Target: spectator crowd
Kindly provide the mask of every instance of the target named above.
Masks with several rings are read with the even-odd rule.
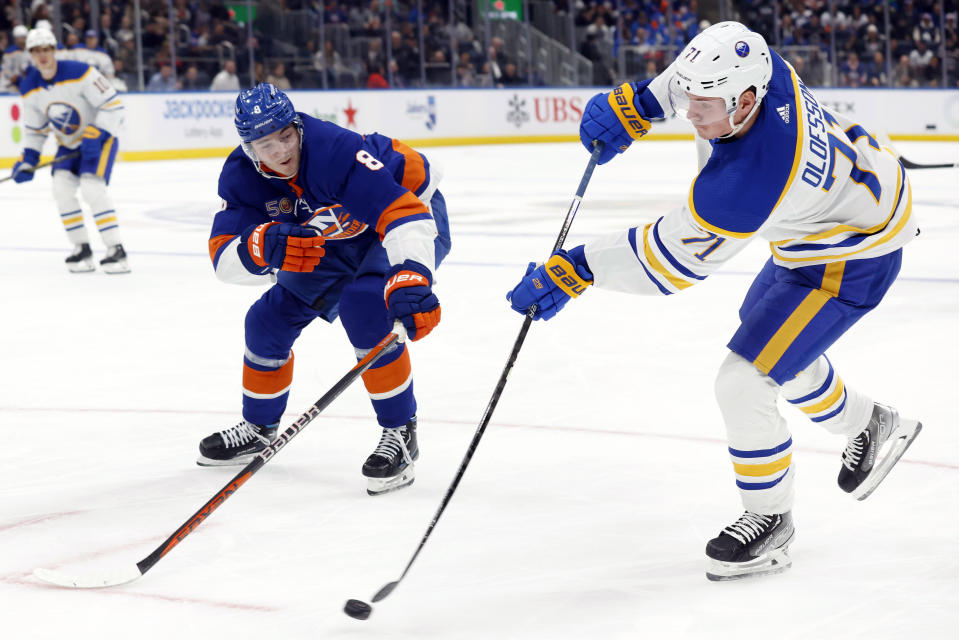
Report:
[[[542,65],[537,66],[529,55],[530,41],[502,30],[503,16],[483,16],[476,0],[360,0],[277,0],[253,3],[253,15],[246,16],[246,3],[220,0],[141,0],[139,16],[135,16],[133,0],[99,0],[96,14],[85,0],[12,0],[0,12],[0,92],[13,93],[30,60],[24,49],[28,28],[51,28],[59,42],[58,58],[80,60],[96,67],[121,91],[231,91],[267,80],[282,88],[499,87],[558,83]],[[956,0],[888,0],[888,18],[883,0],[739,0],[733,3],[734,17],[759,32],[792,63],[810,85],[861,87],[959,87]],[[591,77],[575,76],[578,83],[605,86],[624,79],[641,80],[661,72],[684,44],[710,23],[700,16],[698,0],[528,0],[523,26],[540,31],[568,56],[588,61]]]

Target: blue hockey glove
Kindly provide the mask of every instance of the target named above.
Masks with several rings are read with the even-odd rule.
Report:
[[[103,144],[112,136],[107,132],[92,125],[88,125],[83,133],[80,148],[82,159],[98,159],[102,152]]]
[[[324,244],[326,240],[317,229],[289,223],[270,222],[250,227],[242,233],[239,248],[240,259],[250,272],[261,274],[271,269],[294,272],[312,272],[325,254]]]
[[[25,148],[20,159],[14,164],[11,175],[15,183],[20,183],[27,182],[33,179],[36,166],[39,162],[39,151],[29,148]]]
[[[586,262],[583,247],[579,246],[568,252],[561,250],[556,251],[545,264],[538,265],[530,263],[522,280],[506,296],[513,310],[525,315],[533,304],[538,305],[534,314],[534,320],[549,320],[559,312],[572,297],[578,297],[594,280]]]
[[[591,154],[593,150],[592,140],[598,140],[605,143],[605,147],[598,160],[598,164],[604,164],[629,147],[633,140],[639,140],[649,132],[651,125],[648,117],[662,117],[661,113],[646,115],[638,108],[637,96],[644,91],[649,81],[638,83],[625,83],[608,93],[600,93],[591,98],[583,112],[580,128],[580,138],[582,143]]]
[[[402,264],[393,266],[387,275],[384,293],[390,324],[397,320],[402,322],[411,340],[415,341],[426,336],[439,324],[441,316],[441,309],[439,301],[431,289],[432,279],[429,270],[419,263],[412,260],[406,260]]]

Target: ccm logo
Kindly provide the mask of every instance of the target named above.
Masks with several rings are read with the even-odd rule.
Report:
[[[648,132],[644,122],[638,115],[631,101],[625,95],[621,85],[613,91],[613,96],[619,111],[620,118],[622,122],[627,128],[632,129],[631,133],[640,137],[645,136]]]

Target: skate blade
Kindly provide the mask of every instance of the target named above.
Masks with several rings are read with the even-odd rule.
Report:
[[[905,453],[922,429],[921,423],[915,420],[903,419],[896,430],[890,437],[891,444],[887,454],[875,464],[873,470],[866,479],[851,495],[861,502],[871,495]]]
[[[728,563],[715,560],[710,558],[706,574],[707,579],[715,582],[736,580],[782,573],[791,568],[792,562],[788,555],[788,548],[784,547],[774,551],[769,554],[749,562],[739,563]]]
[[[399,474],[390,478],[368,478],[368,484],[367,493],[371,496],[376,496],[398,490],[412,484],[415,479],[412,466],[409,466]]]
[[[198,456],[196,463],[198,466],[209,467],[237,466],[245,466],[259,454],[255,453],[236,457],[228,460],[220,460],[208,458],[202,455]]]
[[[130,273],[131,269],[125,261],[120,263],[114,263],[109,265],[105,265],[101,264],[101,268],[103,269],[104,273],[111,274],[121,274]]]
[[[68,270],[72,273],[87,273],[94,272],[95,268],[92,262],[80,262],[78,263],[73,263],[67,265]]]

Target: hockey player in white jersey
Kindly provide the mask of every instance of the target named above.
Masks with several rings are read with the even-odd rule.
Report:
[[[792,438],[776,404],[780,394],[814,422],[847,439],[838,478],[839,487],[862,501],[876,488],[918,434],[921,425],[844,384],[825,352],[850,326],[879,303],[899,272],[903,246],[917,234],[908,176],[896,157],[864,128],[824,109],[791,67],[756,34],[737,22],[722,22],[699,33],[663,73],[650,81],[626,84],[591,99],[584,112],[579,135],[589,150],[596,139],[606,144],[598,162],[604,163],[647,134],[653,121],[675,113],[694,124],[701,166],[684,206],[644,226],[632,228],[553,255],[541,267],[531,263],[524,278],[508,295],[514,309],[524,314],[535,303],[537,319],[549,319],[589,285],[637,294],[674,295],[707,277],[757,236],[770,243],[772,255],[749,289],[740,311],[741,324],[728,344],[730,351],[718,373],[714,390],[727,428],[729,450],[745,513],[707,544],[708,578],[722,580],[783,571],[789,567],[788,547],[794,538]]]
[[[78,189],[90,210],[107,252],[99,264],[106,273],[126,273],[130,271],[120,237],[116,211],[107,190],[118,148],[117,136],[123,123],[123,106],[114,88],[94,67],[77,61],[55,59],[56,39],[48,29],[34,28],[28,34],[26,47],[33,65],[25,74],[19,86],[23,102],[25,134],[22,156],[14,166],[12,176],[16,183],[32,180],[48,132],[52,132],[59,143],[55,158],[64,158],[53,165],[53,194],[65,230],[75,249],[65,260],[70,272],[89,272],[96,269],[80,203],[77,197]]]

